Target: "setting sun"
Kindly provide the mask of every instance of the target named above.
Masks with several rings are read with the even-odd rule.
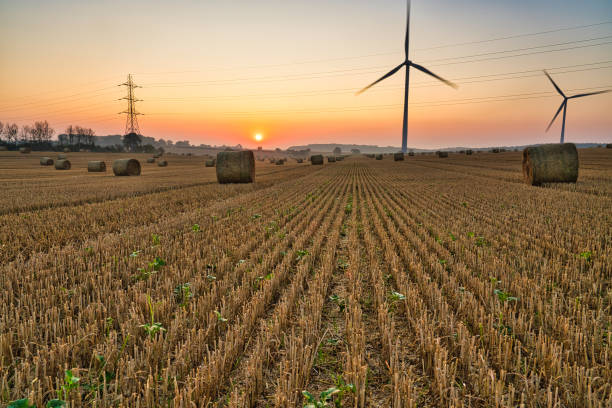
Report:
[[[258,142],[263,140],[263,135],[260,133],[256,133],[254,137],[257,142],[258,140]]]

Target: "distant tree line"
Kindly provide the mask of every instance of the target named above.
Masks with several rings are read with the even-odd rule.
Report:
[[[50,127],[47,121],[37,121],[32,125],[25,125],[20,128],[17,124],[13,124],[0,122],[0,145],[17,147],[18,146],[47,147],[52,145],[51,139],[54,133],[54,129]]]
[[[93,148],[95,143],[95,132],[90,128],[86,128],[79,126],[75,126],[71,125],[66,128],[65,133],[58,135],[58,142],[60,146],[65,147],[73,147],[80,148],[84,147],[89,148]]]

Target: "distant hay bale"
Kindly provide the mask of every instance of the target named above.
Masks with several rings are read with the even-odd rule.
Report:
[[[329,156],[327,157],[328,163],[332,163],[336,161],[336,158],[333,156]]]
[[[275,164],[276,162],[277,161],[273,158],[270,158],[269,160],[270,164]]]
[[[526,183],[532,185],[538,185],[549,182],[562,182],[575,183],[578,177],[579,163],[578,155],[576,147],[573,143],[564,143],[562,144],[547,144],[538,146],[528,147],[523,150],[523,175]]]
[[[411,151],[407,154],[412,157],[416,155],[415,154],[413,151]]]
[[[155,163],[155,159],[156,161],[155,157],[149,157],[151,158],[147,158],[146,162],[149,163]]]
[[[284,163],[284,160],[280,159],[281,160],[277,160],[275,164],[278,165],[284,165],[285,161]]]
[[[205,167],[215,167],[215,159],[208,159],[210,160],[206,160],[205,165]]]
[[[465,151],[465,154],[468,155],[472,155],[473,153],[474,152],[470,149],[469,149]]]
[[[398,152],[394,153],[394,161],[404,161],[404,153],[402,152]]]
[[[141,166],[139,161],[135,159],[118,159],[113,162],[113,172],[115,176],[139,176],[141,173]]]
[[[611,149],[612,149],[612,144],[606,144],[606,148]]]
[[[323,156],[321,155],[312,155],[310,159],[312,165],[323,165],[324,163]]]
[[[383,155],[381,154],[376,154],[375,157],[376,160],[383,160]]]
[[[67,159],[67,156],[64,154],[58,154],[58,158],[59,160],[63,160]]]
[[[303,159],[296,159],[297,163],[299,164],[303,163]]]
[[[70,149],[67,147],[66,146],[63,150],[64,153],[66,153],[70,152]]]
[[[20,153],[23,154],[27,154],[31,153],[31,148],[29,147],[20,147],[19,150]]]
[[[58,170],[68,170],[71,168],[71,164],[69,160],[65,159],[60,159],[55,161],[55,169]]]
[[[494,148],[490,151],[493,153],[500,153],[501,150],[498,148]]]
[[[437,151],[436,153],[439,158],[447,158],[448,156],[448,152],[442,151]]]
[[[240,151],[220,152],[217,154],[216,165],[216,173],[218,182],[222,184],[229,183],[250,183],[254,182],[255,176],[255,162],[253,152],[249,150]]]
[[[106,170],[106,165],[104,161],[88,161],[88,172],[105,172]]]
[[[157,165],[160,167],[167,167],[168,163],[166,160],[161,160],[159,161],[158,161]]]
[[[54,164],[54,160],[52,158],[46,157],[41,157],[40,160],[40,165],[45,166],[50,166]]]

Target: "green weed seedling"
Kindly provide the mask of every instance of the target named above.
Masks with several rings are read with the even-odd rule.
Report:
[[[304,408],[322,408],[331,407],[340,408],[342,407],[342,403],[345,393],[349,392],[354,393],[356,387],[352,384],[346,384],[342,377],[343,376],[337,376],[335,380],[337,385],[321,392],[318,398],[306,390],[302,391],[302,395],[304,396]]]
[[[200,232],[201,230],[200,225],[198,224],[193,224],[191,228],[192,231],[195,232]]]
[[[30,404],[28,399],[26,397],[25,399],[21,399],[9,402],[7,408],[36,408],[36,406]]]
[[[348,269],[348,268],[350,265],[348,261],[342,258],[340,258],[337,263],[339,269],[344,271],[344,270]]]
[[[228,319],[224,318],[219,311],[215,310],[214,312],[216,317],[219,322],[223,322],[224,323],[228,321]]]
[[[149,307],[150,317],[150,323],[146,323],[142,325],[140,325],[145,331],[149,336],[150,338],[154,338],[158,333],[166,331],[160,322],[155,322],[154,315],[154,306],[151,297],[147,294],[147,303]]]
[[[191,285],[190,283],[183,283],[185,284],[180,284],[176,286],[173,292],[175,299],[179,306],[184,308],[186,306],[193,296]]]
[[[345,300],[339,297],[338,295],[334,294],[330,296],[329,295],[329,300],[335,303],[339,308],[340,312],[344,311],[346,304]]]
[[[134,258],[138,256],[142,251],[140,250],[135,250],[137,251],[133,251],[129,256],[129,257]]]
[[[583,259],[588,263],[591,263],[592,261],[592,252],[590,251],[585,251],[580,253],[579,257]]]
[[[489,245],[488,244],[484,237],[478,237],[476,240],[475,245],[479,247],[483,247],[487,245]]]
[[[160,245],[160,236],[157,234],[152,234],[151,237],[153,246],[157,246]]]
[[[207,280],[210,282],[212,282],[216,280],[216,276],[209,274],[207,276]]]
[[[309,251],[305,250],[297,250],[296,253],[296,260],[299,261],[306,256],[310,254]]]
[[[518,299],[517,297],[511,296],[508,292],[502,291],[504,290],[495,289],[493,294],[497,295],[498,299],[502,302],[506,302],[517,301]]]
[[[166,265],[166,263],[162,258],[156,257],[153,261],[148,264],[145,268],[139,268],[137,269],[139,273],[135,276],[138,280],[146,280],[152,275],[158,272],[161,268],[161,267]]]
[[[260,214],[255,214],[250,218],[254,220],[261,218],[263,216]]]
[[[75,376],[71,370],[66,370],[64,377],[64,383],[57,392],[58,394],[58,400],[66,400],[70,392],[79,388],[80,382],[80,378]]]
[[[475,235],[475,233],[473,232],[468,232],[467,235],[468,238],[473,238]]]
[[[272,279],[274,275],[273,273],[270,273],[264,276],[258,276],[255,280],[254,286],[256,289],[260,289],[259,288],[261,281],[265,280],[269,280],[268,281]]]

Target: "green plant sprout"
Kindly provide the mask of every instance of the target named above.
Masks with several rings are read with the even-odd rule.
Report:
[[[216,310],[215,309],[214,313],[216,316],[218,321],[221,322],[227,322],[228,320],[222,316],[220,312]]]
[[[330,300],[336,304],[339,308],[340,312],[344,311],[346,304],[345,300],[339,297],[338,295],[334,294],[330,296],[329,295],[329,300]]]
[[[306,256],[310,254],[309,251],[305,250],[297,250],[296,253],[297,254],[296,259],[298,261],[305,257]]]
[[[154,315],[154,306],[151,297],[147,294],[147,303],[149,308],[150,316],[150,323],[146,323],[142,325],[140,325],[145,331],[149,336],[150,338],[154,338],[158,333],[166,331],[160,322],[155,322]]]
[[[200,232],[201,230],[200,225],[198,224],[193,224],[191,228],[192,231],[195,232]]]
[[[180,284],[176,286],[173,292],[175,299],[179,306],[184,308],[186,306],[193,296],[190,283],[183,283],[185,284]]]
[[[518,299],[517,297],[511,296],[508,292],[502,291],[504,290],[495,289],[493,294],[497,295],[498,299],[502,302],[506,302],[517,301]]]

